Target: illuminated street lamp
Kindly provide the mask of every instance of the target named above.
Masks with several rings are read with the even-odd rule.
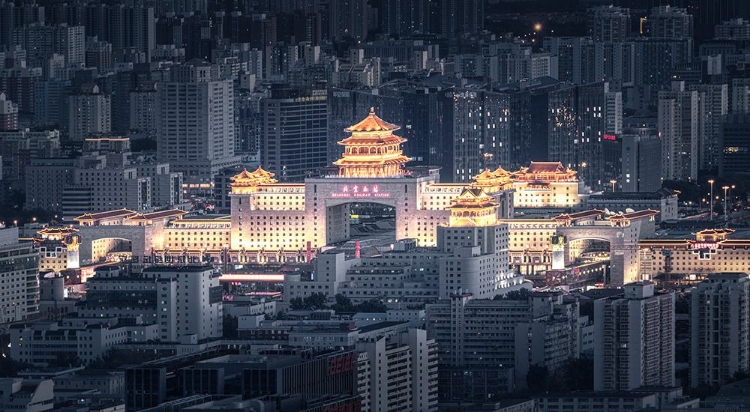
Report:
[[[713,220],[713,198],[714,200],[713,192],[713,186],[715,182],[715,180],[711,179],[712,180],[708,180],[711,189],[710,193],[710,197],[711,201],[709,205],[710,220]]]
[[[722,189],[724,189],[724,210],[725,220],[728,220],[727,201],[727,193],[730,187],[728,186],[723,186]]]
[[[610,182],[612,185],[612,192],[616,192],[615,191],[616,180],[612,179],[614,180],[610,180]]]

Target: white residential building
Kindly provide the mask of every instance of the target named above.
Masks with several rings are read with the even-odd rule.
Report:
[[[701,98],[699,91],[686,91],[684,82],[672,82],[672,91],[665,91],[659,92],[658,120],[658,129],[662,139],[662,179],[678,180],[683,179],[697,179],[701,133],[700,127],[704,112],[705,103]]]
[[[160,161],[168,161],[176,172],[182,172],[186,183],[193,188],[209,188],[215,175],[222,169],[239,164],[239,157],[235,156],[234,93],[232,80],[223,80],[218,77],[218,66],[194,60],[175,69],[172,81],[157,84],[156,104],[157,152]]]
[[[369,399],[363,401],[373,411],[403,411],[422,412],[437,411],[437,345],[433,339],[428,339],[425,329],[411,329],[389,338],[380,337],[357,343],[357,350],[366,353],[369,364]]]
[[[674,377],[674,293],[654,293],[654,283],[646,281],[624,285],[624,294],[595,301],[594,346],[594,389],[602,391],[627,391],[646,386],[656,386],[673,387],[675,382]]]
[[[176,307],[176,314],[177,336],[196,335],[198,339],[223,337],[223,323],[222,288],[219,283],[219,274],[211,266],[169,266],[159,267],[155,266],[143,270],[143,277],[153,282],[174,279],[177,283],[176,290],[178,299],[175,301]]]
[[[110,132],[112,123],[111,114],[111,96],[101,93],[98,85],[92,84],[84,84],[78,92],[79,93],[69,95],[68,100],[68,136],[71,141],[81,141],[90,136],[105,134]]]
[[[691,386],[696,387],[702,385],[722,385],[737,372],[750,370],[750,279],[746,273],[718,273],[709,275],[708,279],[697,286],[691,295]]]
[[[0,228],[0,325],[13,322],[23,321],[34,317],[39,312],[39,281],[38,277],[39,265],[39,257],[31,242],[19,242],[18,228]]]

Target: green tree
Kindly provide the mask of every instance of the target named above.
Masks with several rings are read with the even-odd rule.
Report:
[[[531,365],[528,371],[526,381],[530,392],[534,394],[546,392],[549,390],[552,378],[548,368],[546,366],[538,365]]]
[[[528,300],[530,293],[529,289],[523,288],[525,289],[514,290],[502,295],[497,295],[492,299],[497,300]]]
[[[295,297],[290,300],[290,309],[293,310],[300,310],[304,309],[304,302],[302,298],[300,297]]]
[[[355,310],[358,312],[371,313],[383,313],[387,312],[387,306],[382,302],[378,300],[368,300],[356,306]]]
[[[593,360],[585,358],[570,358],[556,372],[556,382],[555,387],[562,388],[561,391],[589,390],[593,390],[594,384],[594,364]]]
[[[689,314],[690,308],[690,304],[689,297],[683,294],[678,294],[675,304],[675,313],[680,314]]]
[[[312,310],[316,310],[325,308],[326,306],[327,297],[325,293],[318,293],[316,292],[304,298],[304,309]]]
[[[82,363],[76,354],[69,352],[56,352],[55,359],[49,362],[51,366],[60,367],[67,367],[78,366]]]
[[[331,308],[338,313],[339,312],[354,312],[355,308],[352,302],[349,298],[342,294],[337,294],[335,297],[335,304]]]
[[[720,215],[724,214],[724,207],[722,202],[720,201],[715,201],[713,205],[713,209],[712,210],[715,214]]]

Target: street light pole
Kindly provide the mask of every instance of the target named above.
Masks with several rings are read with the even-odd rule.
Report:
[[[614,180],[610,180],[610,182],[612,185],[612,191],[614,194],[615,190],[616,180],[612,179]]]
[[[724,210],[725,220],[728,220],[727,201],[727,191],[729,190],[729,186],[723,186],[722,189],[724,189]]]
[[[714,200],[713,191],[713,186],[715,182],[715,180],[711,179],[712,180],[708,180],[708,181],[710,185],[710,197],[709,208],[710,220],[713,221],[713,198]]]

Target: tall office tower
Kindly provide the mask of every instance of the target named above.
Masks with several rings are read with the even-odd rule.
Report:
[[[735,114],[726,116],[721,125],[720,144],[719,175],[723,177],[728,177],[737,174],[745,174],[750,173],[750,140],[746,137],[750,136],[750,115],[746,114]]]
[[[656,91],[671,81],[674,69],[693,60],[693,41],[689,38],[664,38],[640,37],[632,40],[634,44],[634,54],[635,68],[634,83],[636,87],[648,86],[652,89],[644,99],[650,100],[653,96],[654,102],[658,95]]]
[[[587,28],[588,34],[594,41],[603,42],[619,42],[623,41],[629,36],[630,28],[630,9],[610,5],[590,8],[587,11]]]
[[[144,54],[146,61],[150,61],[152,51],[156,45],[156,26],[154,8],[124,4],[120,4],[90,4],[82,7],[88,36],[96,36],[99,40],[111,43],[113,56],[116,61],[122,61],[123,51],[132,50]]]
[[[0,325],[12,322],[18,322],[32,319],[39,313],[39,258],[38,253],[31,242],[19,242],[18,227],[11,228],[0,228],[0,276],[3,280],[3,298],[0,302]]]
[[[510,145],[509,126],[515,120],[521,123],[520,114],[510,110],[511,100],[510,95],[473,89],[456,88],[439,94],[440,109],[443,117],[442,134],[445,143],[443,149],[446,155],[442,178],[447,181],[457,182],[469,182],[471,178],[486,168],[494,169],[500,165],[510,168]],[[519,119],[510,119],[511,115],[519,116]]]
[[[237,96],[235,106],[238,132],[236,138],[236,151],[242,153],[257,154],[259,153],[262,134],[263,118],[260,103],[265,96],[260,93],[253,93],[246,90],[241,90]]]
[[[5,131],[11,131],[18,130],[18,105],[7,99],[6,95],[2,92],[0,92],[0,132]]]
[[[382,2],[381,17],[381,26],[383,33],[398,36],[407,36],[415,32],[422,33],[426,33],[430,31],[430,12],[429,7],[431,3],[427,0],[386,0]]]
[[[33,114],[34,106],[36,102],[34,94],[36,82],[41,79],[42,71],[39,67],[32,68],[20,67],[8,69],[0,71],[0,90],[4,91],[8,99],[16,103],[19,109],[19,114]]]
[[[548,134],[548,160],[561,162],[567,168],[577,168],[579,163],[578,156],[579,141],[577,135],[577,112],[576,108],[577,100],[577,88],[572,85],[550,92],[548,104],[549,121]]]
[[[609,185],[610,178],[605,167],[603,144],[604,140],[613,133],[621,132],[622,118],[622,99],[621,92],[611,92],[609,83],[602,82],[578,87],[577,106],[577,124],[578,156],[577,163],[574,169],[578,171],[585,184],[595,190],[599,190]]]
[[[279,87],[272,89],[270,98],[261,100],[261,112],[263,116],[263,123],[261,145],[261,162],[268,171],[274,173],[281,182],[293,182],[302,181],[306,177],[318,175],[319,169],[327,165],[326,156],[328,124],[328,114],[327,91],[320,89],[295,89]]]
[[[464,34],[476,34],[481,32],[484,28],[484,18],[485,0],[440,0],[440,33],[450,39],[455,39]]]
[[[362,41],[366,40],[368,32],[369,13],[366,0],[330,0],[328,4],[329,28],[329,40],[338,40],[350,37],[355,40]]]
[[[700,283],[691,294],[691,387],[697,387],[703,385],[723,385],[738,372],[750,370],[750,280],[746,273],[722,273],[709,275],[708,279]]]
[[[100,73],[105,73],[113,67],[112,44],[105,41],[100,41],[95,37],[91,37],[87,39],[86,44],[85,59],[86,67],[96,67]]]
[[[65,65],[71,65],[85,63],[85,53],[86,49],[85,40],[85,26],[70,26],[63,24],[55,27],[54,33],[55,39],[55,52],[65,56]]]
[[[647,21],[649,29],[649,36],[659,38],[678,38],[693,37],[693,15],[688,13],[687,9],[669,6],[659,6],[652,9]]]
[[[621,162],[622,166],[621,177],[617,179],[623,192],[643,192],[654,193],[662,187],[661,172],[661,141],[655,133],[637,134],[626,130],[625,134],[619,136],[621,143]]]
[[[70,26],[64,23],[56,26],[47,26],[36,24],[14,29],[14,44],[23,46],[28,51],[28,60],[33,64],[40,64],[49,59],[55,54],[63,55],[65,65],[85,63],[85,26]]]
[[[156,130],[156,82],[152,81],[145,81],[137,86],[135,90],[129,93],[129,102],[130,106],[129,117],[129,129],[153,134]]]
[[[734,78],[732,81],[730,91],[730,107],[729,112],[733,114],[750,114],[750,78]]]
[[[525,386],[529,365],[545,366],[552,372],[568,359],[579,356],[578,326],[579,312],[577,301],[565,300],[561,293],[534,293],[526,299],[473,299],[472,293],[456,293],[426,306],[427,318],[426,326],[428,338],[435,339],[438,346],[439,401],[448,402],[482,402]]]
[[[98,85],[91,83],[86,83],[76,93],[68,95],[68,136],[71,141],[82,141],[86,138],[95,135],[105,134],[111,132],[111,101],[110,96],[101,93]]]
[[[68,123],[67,99],[68,97],[66,92],[67,82],[60,79],[50,79],[48,80],[39,81],[34,84],[34,94],[36,97],[34,100],[34,124],[38,126],[54,126],[61,129]]]
[[[728,107],[729,103],[728,94],[728,84],[695,84],[688,87],[688,91],[699,91],[699,96],[703,101],[704,115],[700,118],[699,149],[699,170],[716,170],[719,166],[719,158],[721,154],[720,139],[722,123],[724,118],[728,113]]]
[[[13,45],[13,29],[23,27],[36,23],[45,24],[45,7],[37,4],[18,4],[18,2],[4,0],[0,2],[0,49],[9,48]]]
[[[130,117],[131,101],[130,103],[131,92],[135,90],[138,85],[139,74],[129,65],[115,71],[111,77],[111,83],[112,113],[112,129],[114,133],[125,134],[130,130]],[[150,73],[141,73],[141,77],[148,77]]]
[[[627,391],[646,386],[674,387],[675,355],[675,302],[674,293],[655,293],[653,282],[645,281],[624,285],[624,294],[596,300],[594,304],[594,315],[596,319],[594,331],[594,391]]]
[[[157,141],[157,156],[160,161],[168,161],[173,171],[183,173],[185,183],[196,190],[210,187],[214,177],[220,170],[240,163],[239,157],[235,156],[234,93],[232,80],[219,79],[217,66],[201,61],[191,61],[175,69],[171,81],[157,84],[156,109]]]
[[[704,116],[703,101],[697,91],[685,91],[684,82],[672,82],[672,91],[665,91],[659,92],[658,120],[658,127],[662,140],[662,178],[666,180],[678,180],[697,179],[699,159],[699,135],[701,120]]]
[[[547,52],[558,56],[558,80],[575,84],[587,84],[594,81],[594,70],[593,66],[594,58],[594,45],[593,40],[589,37],[548,37],[544,43],[544,47]]]

